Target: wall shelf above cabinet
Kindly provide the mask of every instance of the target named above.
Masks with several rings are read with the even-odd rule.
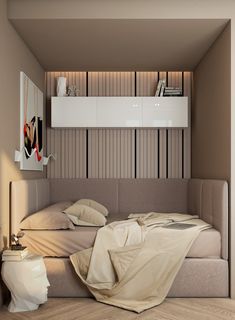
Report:
[[[150,127],[154,128],[163,127],[182,127],[188,127],[188,97],[52,97],[51,116],[51,127],[76,127],[87,128],[98,127],[107,128],[114,127],[118,128],[137,127]]]

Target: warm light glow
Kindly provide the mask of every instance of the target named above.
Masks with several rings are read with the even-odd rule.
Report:
[[[1,230],[0,243],[6,245],[7,240],[9,235],[9,203],[10,201],[9,196],[10,192],[9,194],[10,181],[23,179],[23,177],[22,173],[18,168],[14,162],[13,155],[12,158],[7,155],[6,152],[1,151],[0,158],[0,184],[1,188],[0,189],[0,222]]]

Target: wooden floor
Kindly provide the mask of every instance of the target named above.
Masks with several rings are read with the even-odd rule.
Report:
[[[164,303],[156,307],[139,314],[127,311],[114,307],[102,304],[97,302],[92,299],[76,298],[51,298],[46,304],[41,306],[37,311],[18,313],[9,313],[6,307],[0,308],[0,319],[7,320],[17,320],[26,319],[41,320],[41,319],[58,320],[132,320],[136,319],[147,320],[228,320],[235,319],[235,300],[225,299],[209,299],[189,298],[185,299],[179,298],[166,299]]]

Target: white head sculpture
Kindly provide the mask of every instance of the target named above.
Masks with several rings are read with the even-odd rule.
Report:
[[[2,270],[2,278],[10,291],[11,291],[11,301],[7,309],[11,312],[29,311],[38,309],[39,305],[47,301],[47,295],[49,283],[46,273],[46,269],[43,260],[39,257],[34,257],[36,258],[24,260],[19,262],[11,262],[3,263]]]

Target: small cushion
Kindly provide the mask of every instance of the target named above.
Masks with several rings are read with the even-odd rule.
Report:
[[[61,202],[50,206],[31,215],[25,218],[20,224],[20,229],[25,230],[35,229],[40,230],[48,230],[69,229],[75,229],[74,225],[73,224],[67,216],[62,211],[64,210],[71,205],[72,202]]]
[[[94,200],[90,199],[81,199],[77,201],[78,204],[85,205],[94,209],[101,213],[105,216],[108,216],[108,212],[109,213],[106,207],[99,203]]]
[[[71,206],[65,210],[64,211],[72,221],[73,223],[77,225],[96,226],[104,226],[106,223],[106,219],[103,214],[102,214],[98,211],[92,208],[85,205],[80,204],[76,202]]]

